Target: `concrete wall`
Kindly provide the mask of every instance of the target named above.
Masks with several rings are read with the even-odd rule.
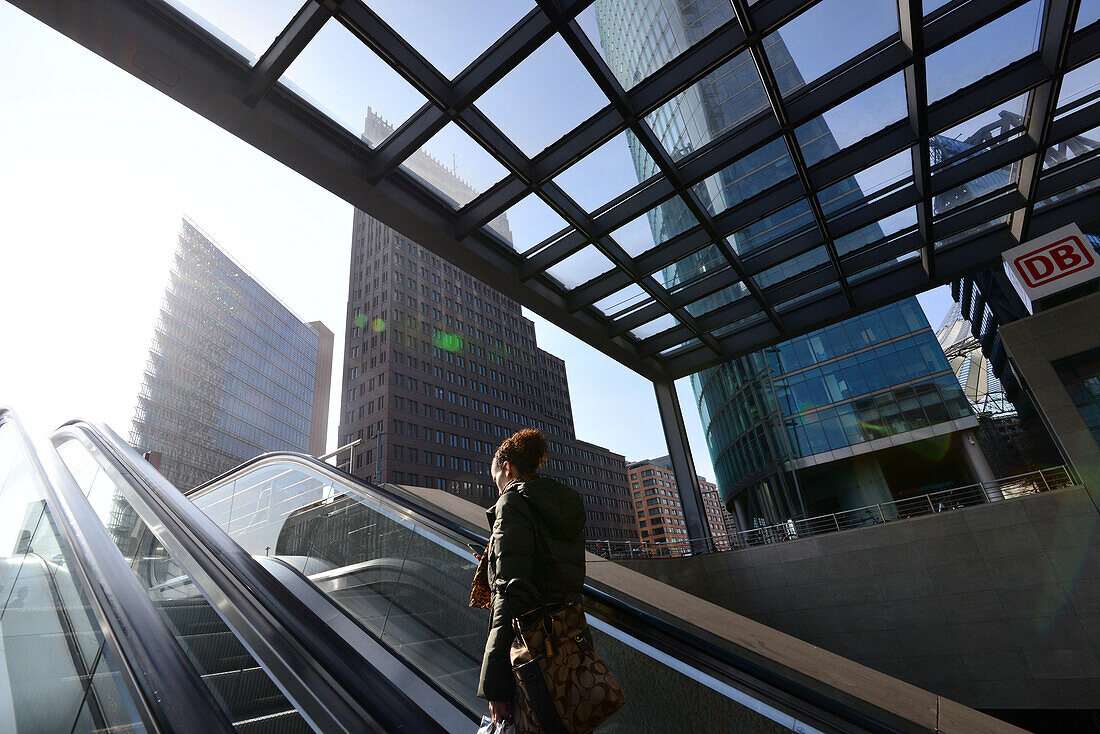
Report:
[[[1100,707],[1100,517],[1085,489],[1078,487],[1029,497],[762,547],[690,558],[631,561],[624,564],[721,606],[910,683],[977,708],[1066,709]]]

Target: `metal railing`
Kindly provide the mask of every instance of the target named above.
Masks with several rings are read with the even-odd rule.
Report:
[[[363,439],[357,439],[352,442],[339,447],[333,451],[315,458],[328,464],[329,463],[338,469],[343,470],[350,474],[354,468],[354,461],[355,447],[364,443]],[[348,458],[346,462],[339,462],[339,455],[344,452],[348,452]],[[335,462],[329,462],[329,459],[335,459]]]
[[[611,559],[673,557],[753,547],[901,520],[1000,501],[1014,499],[1072,486],[1078,483],[1068,466],[1059,466],[982,483],[941,490],[906,498],[803,519],[793,519],[780,523],[713,537],[709,540],[631,541],[594,540],[587,543],[586,548],[589,552]]]

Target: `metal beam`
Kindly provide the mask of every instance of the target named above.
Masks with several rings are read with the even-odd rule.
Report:
[[[909,125],[916,140],[910,148],[914,181],[920,201],[917,208],[918,231],[923,243],[920,252],[921,262],[929,279],[935,278],[935,238],[933,232],[933,201],[931,193],[931,167],[929,137],[926,55],[924,32],[924,13],[922,0],[898,0],[901,40],[911,54],[912,62],[904,69],[904,75]]]
[[[689,542],[693,553],[705,553],[712,550],[712,540],[709,525],[683,417],[674,382],[670,380],[654,381],[654,387],[660,416],[681,502]]]
[[[308,0],[254,66],[245,95],[245,103],[253,107],[278,80],[293,61],[316,35],[332,15],[332,10],[328,6]]]

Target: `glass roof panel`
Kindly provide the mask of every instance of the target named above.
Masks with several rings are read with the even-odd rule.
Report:
[[[822,115],[803,124],[795,132],[808,167],[818,162],[906,117],[908,113],[903,73],[900,72],[827,111]]]
[[[804,198],[793,204],[735,232],[728,237],[736,252],[742,256],[760,251],[793,233],[815,223],[808,203]]]
[[[564,287],[568,289],[575,288],[614,268],[614,264],[595,247],[591,245],[587,246],[547,269],[547,273]]]
[[[839,292],[840,288],[838,283],[832,283],[821,288],[816,289],[807,293],[800,294],[777,305],[775,309],[778,313],[782,314],[792,309],[801,303],[811,299],[815,299],[828,294]]]
[[[560,36],[555,34],[479,99],[476,104],[500,129],[531,158],[595,113],[610,103]]]
[[[935,10],[953,1],[951,0],[927,0],[922,6],[925,16],[932,14]]]
[[[829,262],[829,258],[827,250],[823,245],[810,251],[798,255],[763,271],[752,277],[756,283],[763,289],[777,284]]]
[[[767,97],[750,55],[747,51],[739,54],[648,115],[646,121],[674,160],[678,160],[769,108]]]
[[[424,146],[425,147],[406,158],[401,167],[417,176],[420,180],[439,193],[456,208],[463,206],[507,175],[507,170],[481,146],[451,121]]]
[[[1079,8],[1077,22],[1075,26],[1075,30],[1079,30],[1100,20],[1100,0],[1083,0]]]
[[[424,97],[340,23],[331,21],[325,25],[288,68],[280,81],[333,120],[357,136],[365,135],[370,145],[376,146],[426,102]]]
[[[700,343],[699,338],[693,338],[688,341],[678,345],[673,346],[661,351],[660,354],[663,357],[669,357],[681,352],[696,348]]]
[[[1032,0],[933,54],[927,58],[928,100],[930,104],[1028,55],[1037,49],[1042,16],[1042,0]]]
[[[1096,127],[1070,139],[1066,143],[1052,146],[1044,158],[1041,177],[1049,169],[1066,162],[1074,160],[1081,156],[1091,154],[1100,144],[1100,127]],[[1056,141],[1061,144],[1064,141]]]
[[[616,198],[656,172],[656,165],[631,131],[625,131],[604,144],[558,175],[554,181],[582,207],[592,213],[611,200]]]
[[[1100,89],[1100,59],[1096,59],[1068,73],[1064,76],[1058,100],[1057,107],[1060,112],[1068,106],[1073,106],[1074,102]]]
[[[679,324],[675,317],[667,313],[637,328],[630,331],[631,335],[640,340],[645,339],[663,332],[675,327]]]
[[[967,156],[974,147],[985,148],[992,138],[998,138],[997,145],[1016,136],[1008,134],[1003,138],[998,137],[1013,130],[1021,130],[1023,123],[1029,94],[1026,93],[983,112],[937,135],[932,135],[930,154],[934,166],[960,156]]]
[[[628,90],[713,31],[733,18],[732,5],[728,0],[654,0],[644,3],[596,3],[578,15],[578,22],[624,89]]]
[[[680,198],[675,197],[638,217],[612,232],[612,236],[627,253],[636,257],[697,225],[697,221]]]
[[[818,192],[819,199],[824,213],[828,216],[838,213],[873,198],[880,192],[894,187],[901,182],[912,179],[912,158],[909,150],[905,150],[869,167]]]
[[[534,247],[553,235],[569,226],[565,220],[547,204],[532,192],[508,209],[504,216],[508,233],[503,232],[505,223],[499,218],[490,223],[490,227],[509,240],[516,251],[527,254]]]
[[[535,6],[532,0],[481,0],[475,3],[441,3],[436,0],[370,0],[368,4],[377,14],[442,73],[450,79],[456,76]]]
[[[934,221],[951,212],[967,207],[981,199],[1016,183],[1019,175],[1019,164],[1015,163],[971,180],[934,197],[933,203],[934,215]]]
[[[908,207],[871,224],[835,239],[834,243],[839,255],[844,256],[862,249],[867,246],[881,241],[909,228],[917,226],[917,214],[916,207]]]
[[[655,274],[656,279],[669,292],[674,293],[692,283],[698,282],[704,278],[727,269],[729,265],[727,260],[716,245],[711,244],[706,247],[683,258]]]
[[[174,7],[198,25],[238,52],[253,66],[274,41],[302,6],[301,0],[166,0]]]
[[[713,294],[704,297],[686,306],[686,310],[693,316],[698,317],[716,310],[747,296],[748,292],[743,283],[736,283],[720,290]]]
[[[786,95],[815,80],[886,38],[898,33],[897,3],[892,0],[822,0],[765,38],[764,45],[782,95]]]
[[[796,171],[783,139],[778,138],[737,160],[731,165],[694,185],[693,190],[713,216],[795,175]]]
[[[641,307],[652,301],[648,293],[636,283],[631,283],[626,287],[594,303],[594,307],[609,317],[616,316],[620,317]]]

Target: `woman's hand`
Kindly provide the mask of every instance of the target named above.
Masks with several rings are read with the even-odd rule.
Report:
[[[490,701],[489,706],[490,714],[494,723],[509,720],[511,719],[511,706],[510,702],[500,701]]]

